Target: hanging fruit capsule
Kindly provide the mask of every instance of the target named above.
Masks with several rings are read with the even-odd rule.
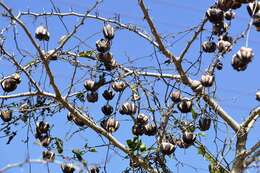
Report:
[[[111,40],[114,38],[115,32],[114,34],[114,29],[110,24],[106,24],[103,28],[103,34],[106,39]]]

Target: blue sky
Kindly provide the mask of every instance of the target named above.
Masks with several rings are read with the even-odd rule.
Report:
[[[254,51],[255,57],[248,67],[246,71],[240,72],[234,71],[231,65],[231,59],[233,55],[241,46],[245,46],[246,38],[240,39],[236,46],[234,46],[232,51],[225,56],[223,60],[224,68],[216,73],[217,90],[216,94],[216,98],[226,111],[232,115],[238,122],[242,122],[251,109],[260,104],[255,99],[255,93],[260,87],[259,73],[260,58],[259,60],[260,51],[259,47],[260,41],[259,33],[252,26],[249,39],[249,45]],[[192,34],[187,34],[182,39],[180,32],[197,25],[202,19],[206,9],[215,1],[211,0],[185,0],[181,1],[173,0],[147,0],[147,4],[150,13],[160,33],[164,36],[177,36],[175,37],[169,37],[167,44],[173,43],[173,46],[169,48],[173,53],[178,55],[187,41],[191,38]],[[148,55],[152,53],[153,47],[146,41],[135,34],[124,30],[118,30],[111,49],[118,62],[130,66],[126,58],[139,59],[133,63],[136,67],[144,68],[155,64]],[[128,0],[121,1],[115,0],[105,0],[97,9],[98,15],[110,18],[120,15],[121,22],[134,24],[142,28],[148,33],[150,32],[136,1]],[[21,125],[15,128],[20,130],[16,139],[9,145],[5,145],[6,139],[0,137],[0,168],[7,164],[24,160],[26,157],[26,144],[19,141],[26,139],[27,125]],[[81,45],[78,51],[93,49],[95,48],[95,41],[102,37],[101,29],[104,23],[89,18],[76,36],[86,40],[86,45]],[[183,168],[180,166],[180,172],[196,172],[196,171],[188,165],[193,165],[198,168],[197,172],[203,172],[207,172],[207,162],[202,158],[196,154],[197,150],[193,147],[186,150],[176,150],[176,158],[186,164]],[[9,0],[5,2],[13,9],[16,14],[21,11],[46,12],[51,10],[52,6],[49,0],[40,1],[32,0]],[[65,153],[71,156],[70,150],[74,148],[82,148],[87,142],[91,145],[102,144],[102,140],[92,130],[87,130],[72,137],[71,140],[65,143]],[[66,111],[51,117],[46,118],[51,124],[55,124],[52,134],[57,136],[66,137],[66,132],[72,132],[78,128],[66,121]],[[56,6],[63,12],[72,10],[81,13],[93,4],[93,0],[88,1],[84,0],[73,1],[69,0],[53,0]],[[49,49],[55,48],[60,37],[66,33],[66,31],[58,19],[54,17],[47,20],[51,38],[48,44]],[[233,36],[238,36],[241,32],[245,30],[250,19],[246,11],[246,7],[244,6],[236,11],[237,17],[232,23],[232,27],[229,33]],[[62,65],[55,62],[50,64],[51,67],[57,77],[57,82],[60,87],[64,89],[70,77],[72,68],[65,64]],[[112,152],[110,156],[111,159],[108,166],[108,172],[121,172],[129,162],[118,157]],[[132,137],[128,135],[131,123],[124,117],[117,115],[121,123],[120,132],[114,134],[122,143]],[[87,153],[86,158],[90,164],[98,164],[104,162],[103,156],[106,151],[106,147],[95,153]],[[17,27],[19,34],[18,40],[22,48],[29,51],[34,55],[36,52],[30,44],[21,29]],[[35,19],[30,17],[24,17],[23,19],[28,26],[29,30],[33,33],[36,27],[41,24],[46,24],[46,20],[42,18]],[[29,149],[31,158],[39,158],[43,149],[35,144],[35,140],[31,136]],[[188,60],[193,60],[198,57],[199,51],[199,38],[186,56]],[[210,144],[209,149],[216,152],[216,146],[211,145],[214,138],[214,131],[212,128],[202,140],[206,144]],[[251,132],[249,137],[248,146],[250,146],[260,138],[257,134],[260,129],[258,122]],[[84,106],[88,107],[88,111],[97,114],[97,119],[101,118],[98,104],[86,103]],[[0,60],[0,73],[6,75],[10,73],[10,69],[14,70],[14,68]],[[212,55],[207,54],[203,54],[202,61],[203,59],[201,74],[207,66],[212,58]],[[71,17],[63,19],[70,31],[78,19]],[[47,172],[46,166],[33,166],[32,172]],[[169,158],[167,161],[175,173],[177,169],[175,166],[178,160]],[[21,172],[29,172],[27,166],[11,170],[6,173]],[[202,40],[208,38],[211,25],[207,23],[206,30],[202,36]],[[66,50],[79,42],[74,39],[65,46]],[[6,43],[7,48],[12,51],[15,47],[12,41]],[[52,172],[61,172],[56,165],[50,165]],[[1,16],[0,27],[3,27],[8,21]],[[27,91],[23,85],[17,89],[17,92]],[[143,137],[143,141],[151,144],[151,138]],[[80,71],[79,76],[85,78],[86,72]],[[166,59],[160,55],[159,60],[163,62]],[[7,40],[12,40],[12,35],[10,33]],[[221,136],[225,135],[226,131],[220,132]],[[227,132],[229,137],[233,135],[231,132]],[[159,93],[161,85],[157,84]],[[82,86],[77,86],[78,89],[82,89]],[[40,77],[36,72],[35,77]],[[232,151],[228,157],[232,157]],[[220,130],[224,127],[220,125]],[[93,33],[97,33],[93,37]],[[195,79],[199,79],[198,75]]]

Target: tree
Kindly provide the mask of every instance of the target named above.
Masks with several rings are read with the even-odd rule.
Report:
[[[39,163],[47,166],[50,173],[52,163],[59,165],[63,173],[82,172],[112,172],[116,171],[133,172],[172,172],[189,161],[182,161],[182,153],[186,153],[189,157],[200,159],[202,164],[187,165],[200,172],[199,166],[211,173],[241,173],[247,170],[258,171],[260,144],[257,123],[260,112],[260,106],[252,107],[247,116],[238,118],[227,112],[218,101],[219,83],[226,83],[216,79],[218,75],[227,75],[221,72],[224,64],[238,75],[245,74],[256,61],[259,51],[249,47],[250,32],[256,35],[259,30],[260,4],[257,0],[219,0],[208,7],[200,23],[194,27],[170,36],[165,33],[160,33],[152,14],[153,8],[149,9],[150,3],[140,0],[135,4],[147,25],[146,30],[131,24],[124,24],[119,15],[112,19],[106,18],[94,12],[105,2],[97,0],[81,13],[73,9],[63,12],[54,1],[50,0],[52,9],[48,11],[21,10],[17,12],[8,3],[0,2],[2,10],[1,55],[2,90],[1,99],[1,120],[0,131],[2,140],[7,144],[20,142],[22,134],[22,143],[26,144],[27,157],[22,161],[9,164],[0,168],[0,173],[29,164],[29,172],[32,172],[32,165]],[[121,30],[127,31],[127,37],[141,42],[139,50],[130,49],[124,55],[120,55],[119,50],[112,48],[123,44],[130,48],[129,41],[118,38]],[[246,28],[233,27],[238,19],[235,15],[235,10],[239,15],[241,9],[247,9],[250,22]],[[150,53],[145,57],[132,57],[127,54],[132,51],[136,51],[135,56]],[[91,165],[96,156],[105,162]],[[225,57],[231,57],[231,65],[225,63]],[[116,157],[118,162],[114,164],[110,163],[111,157]],[[255,98],[260,102],[260,92],[256,91]],[[97,36],[102,38],[93,43],[92,39]],[[176,43],[181,47],[180,54],[176,49]],[[239,29],[240,33],[235,36],[232,32]],[[91,33],[90,37],[85,39],[85,32]],[[38,159],[31,157],[32,152],[37,155]],[[99,28],[97,33],[90,28]],[[117,167],[124,167],[124,170],[117,170]],[[248,137],[253,133],[253,139]],[[35,151],[29,149],[34,148],[37,143]],[[248,78],[250,75],[241,78]]]

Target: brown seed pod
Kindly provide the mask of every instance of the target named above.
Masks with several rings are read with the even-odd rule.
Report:
[[[192,80],[191,83],[191,88],[196,92],[201,92],[203,88],[203,87],[200,81],[196,80]]]
[[[102,95],[105,99],[106,100],[112,100],[115,94],[112,90],[108,89],[109,90],[104,90],[104,91]]]
[[[174,135],[170,134],[171,133],[166,133],[164,137],[166,139],[164,140],[174,145],[176,144],[176,140],[177,140]]]
[[[187,113],[191,111],[192,109],[192,101],[185,98],[183,99],[182,100],[177,106],[179,110],[183,113]]]
[[[132,134],[138,136],[140,136],[144,134],[145,130],[144,131],[144,126],[141,124],[134,124],[132,128]]]
[[[254,56],[253,50],[251,48],[241,47],[239,51],[233,56],[232,63],[233,68],[238,71],[242,71],[245,70],[248,64],[249,63],[253,60],[252,59]]]
[[[62,164],[61,167],[63,173],[73,173],[75,170],[74,166],[72,165],[74,164],[68,163],[66,164]]]
[[[206,41],[204,42],[203,42],[202,46],[202,50],[207,53],[210,53],[215,52],[215,51],[217,47],[216,43],[212,41]]]
[[[127,86],[125,82],[123,81],[116,81],[112,83],[112,89],[113,87],[114,91],[119,92],[125,91],[124,90]]]
[[[181,93],[178,89],[177,91],[172,92],[170,96],[171,100],[175,103],[177,103],[181,101],[181,96],[182,98]]]
[[[88,91],[94,91],[95,83],[95,82],[96,81],[92,80],[88,79],[90,80],[86,80],[84,84],[85,89]]]
[[[228,24],[227,24],[223,22],[221,23],[217,23],[213,25],[212,32],[213,34],[219,36],[226,32],[227,32],[228,28]]]
[[[0,116],[1,118],[4,122],[8,122],[11,121],[12,117],[12,111],[8,109],[7,110],[3,110],[0,112]]]
[[[19,112],[23,114],[27,114],[29,112],[30,106],[26,103],[25,103],[21,105],[19,109]]]
[[[111,40],[114,38],[115,33],[114,32],[114,28],[109,24],[108,24],[104,26],[103,29],[103,34],[106,39]]]
[[[116,120],[112,118],[110,118],[102,120],[100,124],[102,128],[104,128],[107,132],[112,133],[116,131],[117,131],[117,130],[119,127],[120,126],[119,121]]]
[[[108,52],[104,53],[98,53],[97,55],[97,59],[102,62],[107,63],[111,62],[113,58],[113,57],[112,53]]]
[[[231,10],[230,10],[224,13],[224,15],[225,19],[229,21],[235,18],[235,12],[234,12]]]
[[[73,121],[76,125],[81,126],[81,127],[85,125],[84,121],[80,118],[76,116],[69,112],[67,115],[68,122],[69,121]]]
[[[190,145],[194,143],[196,139],[196,135],[191,132],[187,132],[187,131],[183,133],[182,139],[185,143],[190,144]]]
[[[260,91],[257,91],[256,94],[256,100],[259,101],[260,101]]]
[[[260,29],[260,11],[259,9],[258,13],[256,13],[253,17],[253,24],[255,27],[257,32],[258,31],[259,33]]]
[[[185,143],[182,139],[178,139],[177,141],[176,139],[176,145],[180,148],[187,148],[191,146],[190,144]]]
[[[48,147],[51,141],[51,137],[46,134],[39,136],[39,140],[41,145],[44,147]]]
[[[227,34],[222,35],[219,37],[221,41],[222,40],[227,41],[231,43],[232,45],[233,41],[233,38],[226,33]]]
[[[232,48],[232,44],[228,41],[222,40],[220,40],[217,45],[219,52],[224,53],[230,52]]]
[[[148,123],[149,117],[146,115],[142,113],[141,113],[137,116],[136,121],[136,123],[140,124],[145,125]]]
[[[209,8],[206,13],[206,15],[210,22],[216,24],[216,23],[220,23],[223,22],[224,16],[224,14],[222,10],[218,8]]]
[[[209,130],[211,124],[211,120],[210,117],[203,115],[202,115],[199,120],[199,128],[201,131],[205,131]]]
[[[50,162],[53,162],[55,159],[55,153],[51,151],[44,151],[43,150],[42,155],[43,160]]]
[[[217,62],[216,67],[218,70],[222,70],[223,68],[223,63],[221,62]]]
[[[48,41],[50,37],[50,35],[46,27],[42,26],[38,26],[35,31],[35,36],[38,40],[43,41]]]
[[[96,47],[97,51],[102,52],[100,53],[104,53],[110,50],[110,44],[109,40],[105,39],[101,39],[97,41],[96,42]]]
[[[172,144],[168,142],[162,142],[160,146],[160,149],[162,153],[166,155],[170,155],[174,152],[176,148],[175,145]]]
[[[48,133],[50,128],[49,124],[47,122],[39,121],[41,122],[37,122],[36,125],[36,133],[39,135]]]
[[[118,67],[118,65],[115,59],[111,59],[111,61],[109,62],[105,62],[104,65],[107,71],[110,71]]]
[[[154,136],[157,132],[157,128],[155,124],[146,124],[144,127],[144,134],[148,136]]]
[[[98,101],[98,93],[96,91],[92,91],[89,93],[87,93],[87,98],[88,102],[94,103],[94,102]]]
[[[130,159],[130,167],[134,168],[138,168],[140,165],[140,164],[132,159]]]
[[[99,173],[100,172],[99,167],[95,166],[93,166],[89,169],[90,173]]]
[[[211,87],[213,84],[214,80],[214,76],[209,74],[204,74],[203,76],[202,74],[201,80],[201,84],[205,87]]]
[[[111,105],[107,104],[102,107],[102,112],[106,115],[111,115],[113,112],[113,107]]]
[[[222,10],[225,11],[230,10],[228,9],[232,8],[234,1],[235,0],[218,0],[217,6]]]
[[[247,7],[247,10],[250,16],[254,16],[255,14],[259,12],[260,8],[260,1],[257,2],[249,3]]]
[[[256,1],[254,0],[234,0],[240,3],[243,3],[245,4]]]
[[[242,4],[241,3],[236,1],[237,0],[233,0],[233,4],[232,4],[231,8],[235,10],[236,9],[240,8]]]
[[[134,115],[136,113],[137,109],[137,107],[134,103],[130,102],[127,102],[125,103],[120,107],[119,112],[120,114],[125,115]]]
[[[14,91],[17,87],[17,85],[21,82],[20,75],[16,73],[16,74],[10,76],[2,80],[1,85],[4,91],[6,92],[10,92]]]

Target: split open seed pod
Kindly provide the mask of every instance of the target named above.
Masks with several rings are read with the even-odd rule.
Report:
[[[51,151],[44,151],[43,150],[42,155],[43,160],[50,162],[53,162],[55,159],[55,153]]]
[[[46,27],[42,26],[38,26],[35,31],[35,36],[38,40],[43,41],[48,41],[50,37],[50,35]]]
[[[123,81],[116,81],[112,83],[112,89],[113,87],[114,91],[119,92],[125,91],[124,90],[127,86],[125,82]]]
[[[136,113],[137,109],[137,107],[134,103],[130,102],[127,102],[125,103],[120,107],[119,112],[120,114],[125,115],[134,115]]]

